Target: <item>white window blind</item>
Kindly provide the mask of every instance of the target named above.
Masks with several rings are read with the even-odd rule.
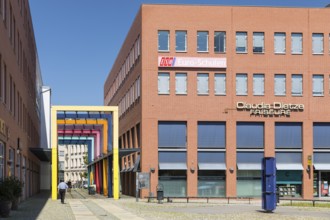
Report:
[[[158,31],[158,50],[161,51],[169,51],[169,31]]]
[[[313,75],[313,96],[323,96],[324,94],[324,82],[323,75]]]
[[[264,95],[264,74],[254,74],[253,77],[253,94],[256,95]]]
[[[245,32],[237,32],[236,35],[236,52],[240,53],[244,53],[247,52],[247,33]]]
[[[300,74],[296,74],[292,75],[292,95],[295,96],[301,96],[302,94],[302,75]]]
[[[215,95],[226,95],[226,75],[224,74],[215,74],[215,87],[214,85],[215,91]]]
[[[253,35],[253,52],[256,53],[263,53],[264,51],[264,33],[262,32],[254,32]]]
[[[286,51],[286,37],[285,33],[275,33],[274,36],[274,49],[275,53],[285,53]]]
[[[176,94],[187,94],[187,74],[185,73],[177,73],[176,76]]]
[[[158,76],[158,94],[169,94],[170,90],[169,89],[169,82],[170,80],[169,73],[159,73]]]
[[[283,74],[276,74],[275,77],[274,82],[275,80],[274,85],[274,91],[275,95],[282,96],[280,95],[285,95],[286,93],[286,76]]]
[[[200,94],[208,94],[209,92],[208,84],[209,80],[209,76],[208,73],[199,73],[197,77],[197,93]]]
[[[292,45],[291,52],[294,54],[301,54],[303,52],[302,49],[302,42],[303,38],[302,33],[292,33],[291,36],[291,47]]]
[[[321,33],[313,33],[312,36],[312,49],[313,54],[323,54],[323,34]]]
[[[236,77],[236,95],[247,95],[247,74],[237,74]]]

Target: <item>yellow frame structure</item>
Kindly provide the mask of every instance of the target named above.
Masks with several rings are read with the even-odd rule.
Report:
[[[118,128],[119,124],[118,115],[118,106],[52,106],[51,111],[51,135],[52,157],[52,200],[57,200],[57,196],[58,160],[58,143],[57,124],[58,126],[57,117],[57,112],[62,111],[69,111],[76,112],[74,111],[80,112],[78,111],[85,112],[112,112],[113,132],[113,174],[112,172],[113,180],[113,197],[115,200],[119,199],[119,160],[118,137],[118,132],[119,132]]]

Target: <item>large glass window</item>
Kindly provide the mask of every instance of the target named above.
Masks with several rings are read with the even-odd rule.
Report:
[[[236,95],[247,95],[247,74],[236,74]]]
[[[209,92],[209,74],[207,73],[198,73],[197,76],[197,93],[200,95],[207,95]]]
[[[5,174],[4,168],[5,156],[5,148],[3,142],[0,142],[0,179],[4,178]]]
[[[293,148],[297,148],[301,149],[302,147],[302,123],[298,122],[276,122],[275,125],[275,147],[278,148],[285,148],[289,149]]]
[[[324,94],[324,76],[322,75],[313,75],[313,96],[323,96]]]
[[[176,79],[175,77],[176,83],[176,94],[187,94],[187,74],[185,73],[176,73]]]
[[[214,52],[217,53],[222,53],[226,52],[226,32],[223,31],[219,32],[221,31],[216,31],[214,34]]]
[[[284,54],[286,51],[286,34],[284,33],[278,32],[274,34],[274,52],[276,53],[280,53]]]
[[[225,148],[226,142],[226,136],[225,129],[226,131],[226,126],[224,122],[199,122],[198,125],[198,148]]]
[[[253,95],[258,96],[263,96],[264,94],[264,74],[254,74],[253,77]]]
[[[326,149],[326,148],[330,149],[330,123],[314,123],[313,126],[313,144],[314,148],[319,149]]]
[[[158,74],[158,94],[169,94],[170,92],[170,74],[165,72],[161,72],[159,73]]]
[[[323,46],[324,38],[323,33],[313,33],[312,36],[312,50],[313,54],[323,54],[324,51]]]
[[[179,52],[186,52],[187,50],[187,31],[176,31],[176,51]]]
[[[247,32],[236,32],[236,52],[239,53],[247,53]]]
[[[237,196],[240,197],[260,197],[262,192],[261,185],[261,170],[238,170],[237,173]]]
[[[158,32],[158,51],[165,51],[165,52],[169,51],[169,31],[163,30],[159,31]]]
[[[254,32],[253,35],[253,52],[256,53],[264,53],[264,33],[262,32]]]
[[[215,95],[226,95],[226,74],[218,73],[216,73],[214,77],[215,77],[214,82]]]
[[[203,151],[198,153],[198,196],[202,196],[217,197],[225,196],[225,173],[226,167],[225,156],[225,152],[219,152]]]
[[[284,74],[275,74],[274,81],[274,94],[277,96],[282,96],[286,95],[286,75]]]
[[[303,50],[303,37],[302,33],[292,33],[291,36],[291,53],[294,54],[302,54]]]
[[[197,51],[200,52],[208,52],[208,31],[198,31],[197,34]]]
[[[186,122],[159,122],[158,125],[158,144],[159,148],[185,148],[186,146]]]
[[[303,94],[303,78],[302,74],[293,74],[292,77],[292,96],[302,96]]]
[[[237,122],[236,133],[236,138],[237,148],[264,148],[264,124],[261,122]]]
[[[159,184],[162,184],[164,188],[164,196],[186,196],[186,190],[187,183],[186,172],[187,168],[186,163],[186,152],[178,152],[168,151],[164,152],[160,151],[159,154]]]

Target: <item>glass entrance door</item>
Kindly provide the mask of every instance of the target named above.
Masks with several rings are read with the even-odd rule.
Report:
[[[326,172],[321,172],[321,196],[324,197],[328,197],[329,195],[329,188],[330,176],[330,172],[328,171]]]

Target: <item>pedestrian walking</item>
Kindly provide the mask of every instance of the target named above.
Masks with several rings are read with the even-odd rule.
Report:
[[[60,183],[58,185],[58,191],[60,195],[62,205],[63,203],[64,205],[65,193],[66,193],[66,189],[68,189],[68,185],[63,181],[65,180],[60,180]]]

